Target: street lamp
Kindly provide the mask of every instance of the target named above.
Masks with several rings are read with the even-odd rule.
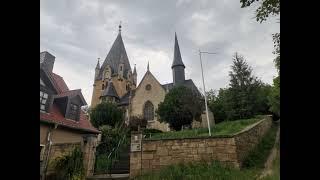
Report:
[[[201,55],[202,53],[209,54],[216,54],[218,53],[205,52],[201,52],[199,48],[199,50],[200,61],[202,76],[203,88],[205,100],[206,113],[208,126],[209,134],[210,137],[211,135],[211,131],[209,119],[208,113],[207,100],[205,88],[204,78],[203,71],[202,62]]]

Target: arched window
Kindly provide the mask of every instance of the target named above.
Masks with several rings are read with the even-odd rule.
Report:
[[[104,90],[104,86],[105,87],[103,83],[102,85],[102,90]]]
[[[150,121],[154,120],[154,108],[153,104],[149,101],[147,101],[144,106],[144,118],[148,121]]]

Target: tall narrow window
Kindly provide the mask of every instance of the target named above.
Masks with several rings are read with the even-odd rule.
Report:
[[[40,111],[45,111],[46,103],[48,98],[48,94],[44,92],[40,91]]]
[[[70,104],[69,115],[70,119],[77,120],[78,119],[78,115],[79,109],[78,105],[72,103]]]
[[[102,89],[103,91],[105,87],[103,83],[102,85]]]
[[[154,120],[154,108],[153,104],[149,101],[147,101],[144,106],[144,118],[148,121],[150,121]]]

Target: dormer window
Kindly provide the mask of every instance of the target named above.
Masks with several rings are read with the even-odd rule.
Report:
[[[42,91],[40,91],[40,111],[41,111],[45,112],[46,108],[46,103],[48,98],[48,94]]]
[[[69,114],[69,118],[74,120],[78,120],[79,108],[79,106],[75,104],[71,103],[70,105]]]

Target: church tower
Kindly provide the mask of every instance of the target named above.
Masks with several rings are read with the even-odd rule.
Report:
[[[173,77],[173,84],[174,86],[178,85],[182,85],[185,81],[185,73],[184,68],[185,70],[185,65],[183,64],[180,51],[178,42],[176,33],[175,32],[175,37],[174,54],[173,63],[171,69],[172,67]]]
[[[91,102],[91,107],[94,107],[98,104],[103,101],[109,101],[117,103],[120,105],[125,106],[128,104],[128,98],[130,91],[136,88],[136,83],[134,79],[136,76],[136,70],[132,75],[132,70],[130,64],[126,51],[122,38],[121,33],[121,23],[119,26],[119,31],[116,39],[113,44],[100,68],[99,60],[98,62],[95,71],[92,99]]]

